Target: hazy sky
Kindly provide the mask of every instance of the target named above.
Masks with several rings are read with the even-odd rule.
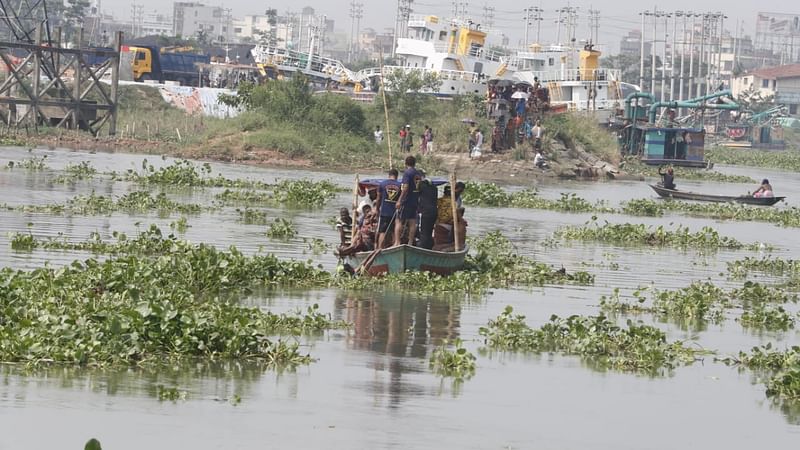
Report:
[[[636,0],[548,2],[517,0],[460,0],[459,3],[467,3],[469,14],[481,23],[484,5],[495,7],[495,28],[509,36],[513,45],[521,39],[524,29],[521,10],[526,6],[539,6],[545,10],[541,24],[542,41],[554,40],[556,35],[555,10],[568,4],[579,8],[577,39],[588,37],[588,9],[600,10],[600,44],[613,42],[612,50],[616,51],[618,39],[630,30],[640,28],[640,11],[648,6]],[[350,33],[349,0],[267,0],[262,3],[249,0],[198,0],[209,6],[221,5],[232,9],[233,17],[261,13],[268,7],[276,8],[281,14],[287,11],[298,11],[305,6],[315,7],[318,14],[325,14],[336,21],[336,29]],[[790,3],[769,2],[718,0],[671,0],[668,10],[721,11],[727,15],[726,29],[733,29],[737,21],[742,25],[746,34],[754,34],[756,13],[763,10],[791,13],[800,12],[800,7],[791,8]],[[364,4],[364,16],[361,26],[379,29],[393,26],[397,0],[357,0]],[[413,2],[414,13],[452,16],[453,0],[422,0]],[[129,18],[132,2],[128,0],[101,0],[101,9],[122,18]],[[148,11],[154,9],[172,14],[172,2],[161,0],[136,0],[136,3],[143,4]],[[530,31],[535,36],[535,25]]]

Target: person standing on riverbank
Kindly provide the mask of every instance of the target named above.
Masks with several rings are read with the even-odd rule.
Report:
[[[421,178],[420,174],[416,169],[416,159],[413,155],[405,158],[405,169],[401,184],[401,193],[397,203],[398,208],[394,232],[394,246],[398,246],[402,243],[401,239],[404,227],[408,228],[408,244],[413,246],[416,233],[418,208],[419,190]]]
[[[374,138],[376,145],[381,145],[383,140],[383,133],[379,126],[376,126],[376,129],[374,133]]]
[[[483,144],[483,135],[479,127],[475,133],[475,144],[470,154],[470,158],[476,157],[480,157],[482,153],[481,151],[481,147]]]

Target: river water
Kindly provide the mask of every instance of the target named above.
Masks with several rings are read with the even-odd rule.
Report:
[[[469,234],[475,236],[500,228],[521,253],[571,271],[586,270],[598,276],[594,287],[554,286],[521,290],[497,290],[483,298],[463,299],[395,293],[357,294],[328,290],[272,292],[253,296],[247,303],[279,313],[318,304],[321,310],[352,323],[354,328],[301,340],[316,362],[292,371],[275,372],[238,364],[180,366],[159,372],[86,370],[55,368],[31,373],[18,366],[0,366],[0,449],[80,448],[90,437],[97,437],[107,449],[177,448],[212,449],[296,448],[355,449],[397,448],[464,449],[692,449],[796,448],[800,440],[800,410],[772,404],[754,375],[714,362],[713,356],[660,378],[593,370],[573,356],[485,353],[477,330],[509,305],[527,316],[529,325],[541,325],[552,315],[597,314],[600,297],[618,287],[625,293],[649,284],[661,289],[686,287],[693,280],[710,280],[723,288],[741,285],[725,277],[726,262],[759,253],[744,251],[701,252],[579,243],[545,245],[558,227],[586,223],[592,215],[503,208],[468,208]],[[227,247],[233,244],[247,253],[272,252],[286,258],[310,259],[332,269],[337,261],[330,251],[314,256],[306,241],[317,238],[333,245],[338,237],[326,220],[351,201],[344,193],[324,208],[310,211],[268,210],[269,217],[292,216],[300,236],[285,242],[266,239],[265,227],[239,224],[234,207],[189,216],[185,239]],[[139,169],[143,155],[1,148],[0,163],[47,155],[48,171],[0,170],[1,202],[9,205],[61,203],[78,194],[125,194],[136,187],[102,178],[64,186],[51,181],[66,164],[87,161],[100,171]],[[64,264],[91,256],[77,252],[38,251],[21,254],[10,250],[8,233],[29,231],[39,237],[63,234],[71,240],[85,240],[93,231],[108,239],[114,230],[134,234],[154,223],[165,229],[178,218],[152,215],[66,216],[12,212],[0,210],[0,266],[27,268]],[[787,258],[800,253],[800,231],[754,222],[722,222],[671,215],[657,219],[601,214],[599,221],[685,225],[696,231],[709,224],[725,235],[747,242],[766,242],[776,247],[772,254]],[[674,339],[688,339],[725,356],[771,341],[780,347],[797,342],[797,332],[755,334],[743,331],[732,315],[724,323],[690,331],[669,323],[656,323]],[[589,183],[570,182],[538,186],[541,195],[557,199],[561,192],[572,192],[591,201],[604,200],[612,207],[627,199],[655,196],[644,182]],[[457,337],[478,356],[476,376],[460,384],[435,376],[427,366],[433,347]],[[352,175],[291,171],[212,163],[213,171],[228,177],[272,181],[283,178],[327,179],[351,187]],[[767,178],[795,206],[800,192],[795,173],[721,166],[722,171]],[[172,199],[210,205],[217,189],[165,190]],[[746,192],[755,186],[678,181],[682,188],[707,192]],[[186,400],[159,402],[154,395],[159,384],[188,392]],[[157,167],[172,160],[147,157]],[[240,395],[241,404],[226,401]]]

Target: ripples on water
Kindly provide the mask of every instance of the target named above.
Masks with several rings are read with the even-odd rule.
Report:
[[[568,270],[586,270],[598,276],[594,287],[559,286],[524,290],[499,290],[482,299],[431,298],[408,294],[352,294],[332,290],[264,292],[247,300],[247,304],[279,312],[320,304],[321,310],[354,324],[351,331],[335,331],[303,341],[317,363],[282,373],[234,363],[181,366],[152,372],[52,369],[27,375],[21,367],[0,368],[0,448],[78,448],[91,436],[99,437],[105,448],[126,449],[182,447],[205,448],[476,448],[633,448],[795,448],[800,437],[799,416],[773,407],[751,375],[711,362],[711,358],[659,379],[616,373],[599,373],[583,366],[577,358],[549,355],[481,354],[475,377],[460,386],[437,378],[427,368],[433,346],[461,337],[472,351],[482,346],[476,330],[511,304],[533,325],[543,324],[551,315],[596,314],[600,297],[618,287],[625,292],[650,284],[662,289],[686,287],[692,280],[710,280],[723,287],[738,286],[725,278],[726,262],[754,254],[742,251],[724,251],[702,255],[692,251],[574,243],[550,247],[541,244],[561,226],[584,224],[592,215],[516,209],[468,208],[469,234],[475,236],[500,228],[521,253]],[[351,202],[349,194],[342,194],[325,208],[311,211],[267,210],[269,218],[288,214],[296,223],[300,237],[283,242],[265,238],[266,227],[239,224],[234,207],[188,217],[187,239],[224,248],[234,245],[247,253],[272,252],[287,258],[309,258],[332,270],[336,261],[330,252],[314,257],[302,239],[318,238],[333,246],[338,238],[326,219]],[[166,230],[179,215],[163,219],[154,215],[60,216],[0,211],[0,266],[27,268],[65,264],[92,255],[73,252],[12,253],[7,234],[29,231],[40,237],[62,233],[70,240],[85,240],[93,231],[108,239],[114,230],[134,234],[154,223]],[[52,184],[55,172],[34,173],[0,170],[1,201],[10,205],[62,203],[79,194],[125,195],[137,186],[101,179],[69,185]],[[800,232],[759,223],[713,221],[683,217],[637,218],[620,215],[601,215],[601,221],[685,225],[696,231],[709,223],[721,233],[746,242],[765,241],[776,246],[775,256],[791,257],[800,251]],[[758,335],[746,333],[732,319],[698,332],[660,323],[673,339],[696,339],[700,345],[728,355],[764,342],[791,343],[797,340],[796,332]],[[655,196],[644,182],[591,183],[571,182],[538,187],[543,196],[556,199],[561,192],[572,192],[591,201],[603,200],[614,206],[627,199]],[[35,150],[57,172],[69,163],[88,161],[101,172],[141,168],[142,155]],[[330,180],[350,187],[351,175],[266,169],[212,163],[214,172],[232,178],[274,179],[301,177]],[[795,205],[800,194],[794,173],[722,168],[761,179],[767,173],[773,185]],[[171,199],[209,205],[218,189],[166,190]],[[720,193],[745,192],[755,187],[747,185],[680,182],[685,188]],[[158,384],[188,391],[186,402],[157,402],[155,395]],[[25,149],[0,149],[0,163],[30,157]],[[172,162],[151,156],[146,159],[158,167]],[[237,407],[226,401],[235,394],[243,399]]]

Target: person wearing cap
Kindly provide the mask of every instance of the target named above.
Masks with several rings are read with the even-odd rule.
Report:
[[[753,193],[753,197],[760,198],[770,198],[774,197],[773,187],[771,186],[768,179],[763,179],[761,184],[759,188]]]

